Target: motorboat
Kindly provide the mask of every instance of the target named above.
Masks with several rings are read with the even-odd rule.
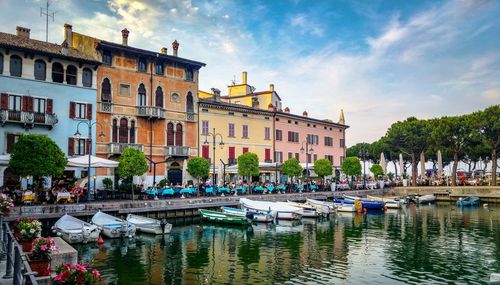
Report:
[[[430,194],[428,195],[417,196],[416,198],[417,202],[421,204],[430,203],[431,203],[435,202],[436,198],[437,197],[432,194]]]
[[[167,223],[166,221],[162,222],[156,219],[140,216],[138,215],[128,214],[126,220],[127,221],[132,224],[136,227],[137,231],[158,235],[170,233],[172,228],[172,224]]]
[[[479,206],[480,204],[480,198],[476,196],[469,196],[465,198],[459,198],[456,203],[456,205],[460,207],[473,206]]]
[[[361,202],[362,206],[362,208],[369,210],[380,210],[384,209],[385,204],[383,201],[379,201],[364,199],[358,198],[360,197],[350,196],[344,195],[343,198],[345,199],[335,199],[335,203],[353,204],[355,205],[355,201],[357,200]]]
[[[314,207],[308,204],[295,202],[287,201],[289,202],[278,202],[276,203],[281,204],[293,206],[298,208],[302,208],[303,213],[303,217],[314,218],[319,217],[321,214],[317,211],[316,207]]]
[[[203,219],[213,222],[228,224],[247,225],[250,223],[249,222],[245,216],[238,215],[221,212],[202,209],[199,209],[200,214]]]
[[[357,212],[357,210],[354,204],[340,203],[335,203],[336,208],[337,212]]]
[[[311,199],[306,199],[307,203],[313,206],[315,206],[317,210],[320,209],[322,210],[319,210],[323,213],[327,210],[329,214],[334,213],[335,213],[336,209],[336,205],[332,202],[323,201],[319,200]]]
[[[285,203],[280,203],[264,201],[258,201],[252,200],[245,198],[240,198],[240,202],[242,209],[253,211],[266,212],[270,211],[272,212],[276,212],[276,219],[289,220],[296,220],[301,219],[303,214],[303,210],[304,209],[288,205]]]
[[[72,216],[65,214],[56,222],[52,228],[53,231],[64,240],[70,244],[81,243],[97,242],[98,241],[101,230],[97,225],[90,224]]]
[[[264,223],[273,222],[275,217],[275,213],[273,212],[263,212],[247,210],[244,210],[236,208],[226,207],[222,207],[223,212],[226,213],[240,216],[245,217],[250,220],[256,222],[262,222]]]
[[[368,199],[376,201],[382,201],[384,202],[386,207],[388,208],[397,209],[401,208],[401,207],[403,203],[398,199],[396,201],[396,198],[388,198],[373,196],[367,196],[367,200]]]
[[[131,238],[135,236],[136,231],[136,227],[128,221],[115,217],[100,211],[98,211],[92,218],[92,224],[102,227],[102,232],[105,237],[112,238],[122,238],[126,237]]]

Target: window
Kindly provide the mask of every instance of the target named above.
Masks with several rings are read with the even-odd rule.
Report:
[[[277,141],[282,141],[282,130],[276,130],[275,139]]]
[[[229,159],[235,159],[235,147],[229,147],[229,151],[228,156]]]
[[[91,69],[87,68],[84,68],[82,74],[82,83],[84,87],[92,87],[92,73]]]
[[[3,54],[0,53],[0,74],[3,74],[3,58],[4,60]]]
[[[127,119],[123,118],[121,120],[120,118],[119,135],[119,143],[128,143],[128,123]]]
[[[46,99],[38,98],[34,98],[34,102],[33,111],[36,113],[41,113],[45,114],[46,112]]]
[[[112,65],[112,57],[110,52],[104,51],[103,53],[102,60],[104,64],[108,65]]]
[[[86,117],[86,110],[87,104],[81,103],[76,103],[75,114],[75,118],[81,119],[85,119]]]
[[[292,152],[288,152],[288,159],[291,159],[293,157],[293,153]]]
[[[314,135],[308,134],[307,137],[307,141],[309,144],[318,145],[319,143],[319,139],[318,135]]]
[[[317,159],[317,154],[313,154],[313,161],[314,163]]]
[[[299,122],[295,121],[295,125],[298,125],[298,123]]]
[[[129,134],[130,132],[129,139],[129,143],[135,143],[135,121],[131,121],[130,123],[130,127]]]
[[[209,131],[209,122],[207,121],[202,121],[202,135],[208,135]]]
[[[167,145],[169,146],[173,146],[174,144],[174,127],[173,123],[168,123],[167,126]]]
[[[333,155],[325,155],[325,159],[326,159],[332,163],[332,165],[334,161],[333,160]]]
[[[331,137],[324,137],[324,145],[327,146],[333,146],[333,138]]]
[[[86,119],[91,120],[92,118],[92,104],[79,103],[75,102],[70,102],[70,104],[69,117],[75,119]]]
[[[202,148],[202,157],[206,159],[209,159],[209,146],[207,145],[203,145]]]
[[[35,61],[34,70],[34,76],[36,80],[46,80],[46,65],[45,61],[39,59]]]
[[[283,153],[281,152],[276,151],[275,154],[275,162],[277,162],[282,163],[283,161]]]
[[[244,114],[241,116],[245,117],[248,117],[248,114]]]
[[[242,128],[242,138],[249,138],[248,129],[248,125],[243,125]]]
[[[77,69],[76,67],[72,65],[68,65],[66,71],[66,83],[72,85],[76,85],[77,83]]]
[[[244,154],[249,152],[249,148],[247,147],[243,147],[242,150],[243,155]]]
[[[288,120],[288,123],[291,124],[293,122],[290,120]]]
[[[208,109],[202,109],[202,112],[207,113],[208,111]]]
[[[186,80],[189,81],[193,81],[193,70],[189,68],[187,68],[185,72],[186,74]]]
[[[52,64],[52,81],[58,83],[63,83],[64,79],[64,70],[62,64],[56,62]]]
[[[9,95],[8,108],[9,110],[14,111],[21,111],[21,96],[13,95]]]
[[[182,146],[183,144],[183,128],[181,124],[179,122],[176,126],[175,139],[175,145],[178,146]]]
[[[345,147],[345,139],[340,139],[340,147],[343,148]]]
[[[147,62],[145,61],[146,60],[140,59],[138,63],[138,71],[141,72],[146,72],[147,70]]]
[[[162,63],[155,63],[155,73],[158,75],[163,75],[164,73],[164,67]]]
[[[21,136],[22,135],[14,134],[7,134],[6,151],[7,153],[11,153],[13,149],[14,144],[18,141]]]
[[[278,118],[274,119],[277,121],[280,121],[280,119]]]
[[[234,123],[229,123],[228,126],[228,137],[235,137],[235,127]]]
[[[288,142],[293,142],[298,143],[299,141],[299,133],[291,131],[289,131],[288,134]]]
[[[118,126],[117,119],[113,119],[112,128],[112,142],[118,142]]]
[[[16,55],[11,55],[10,60],[10,75],[12,76],[21,77],[22,73],[22,58]]]
[[[186,112],[191,113],[195,112],[194,111],[194,108],[193,97],[191,92],[189,92],[187,93],[186,102]]]
[[[266,140],[270,140],[270,129],[269,127],[265,127],[265,134],[264,139]]]
[[[267,148],[265,150],[265,160],[266,162],[270,162],[271,160],[271,150]]]
[[[130,85],[128,84],[120,84],[119,87],[119,96],[124,97],[130,97]]]
[[[300,161],[300,154],[299,153],[295,153],[295,158]]]
[[[157,107],[162,107],[163,109],[163,92],[161,87],[159,86],[158,86],[155,93],[155,102]]]
[[[86,153],[86,144],[87,140],[85,139],[75,139],[74,141],[75,145],[74,150],[74,155],[85,155]]]
[[[307,161],[308,163],[312,163],[312,155],[311,154],[307,154],[306,157],[307,157]]]
[[[146,106],[147,102],[146,101],[146,90],[144,84],[141,83],[139,86],[138,91],[138,106]]]
[[[228,112],[228,115],[233,116],[234,116],[234,112]]]

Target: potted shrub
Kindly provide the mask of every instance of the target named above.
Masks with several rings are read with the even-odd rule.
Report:
[[[41,223],[37,220],[29,218],[22,218],[16,221],[16,225],[15,228],[18,233],[17,237],[22,247],[24,252],[30,252],[32,249],[32,243],[34,239],[40,236],[41,232]]]
[[[111,179],[107,177],[103,179],[102,182],[105,188],[105,190],[111,190],[113,185],[113,183],[112,179]]]
[[[75,285],[90,285],[97,284],[101,279],[99,271],[90,267],[90,264],[82,264],[81,262],[76,264],[64,263],[56,268],[56,272],[57,274],[54,278],[54,284]]]
[[[50,237],[46,238],[40,237],[33,240],[32,245],[33,249],[31,254],[28,256],[30,265],[32,270],[37,272],[39,274],[36,276],[50,276],[50,263],[51,259],[50,254],[58,251],[58,247],[55,245],[55,241]]]
[[[8,216],[10,209],[14,207],[13,200],[4,194],[0,194],[0,210],[3,216]]]
[[[408,175],[405,171],[402,175],[403,178],[402,183],[403,181],[403,186],[406,187],[408,186]]]

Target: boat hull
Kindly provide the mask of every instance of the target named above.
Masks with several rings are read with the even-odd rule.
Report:
[[[362,207],[368,210],[381,210],[384,208],[385,204],[384,202],[378,201],[374,201],[360,200]],[[340,204],[342,203],[347,204],[353,204],[354,206],[355,200],[345,199],[335,199],[335,203]]]
[[[316,207],[317,211],[319,211],[323,214],[331,214],[335,213],[336,209],[336,207],[334,203],[333,202],[329,202],[311,199],[306,199],[307,203],[311,205]]]
[[[249,224],[248,219],[247,221],[246,217],[226,213],[200,209],[199,211],[202,218],[209,221],[219,223],[228,224],[245,225]]]
[[[168,223],[165,224],[165,229],[164,233],[162,229],[161,223],[160,221],[155,219],[129,214],[127,217],[126,221],[132,224],[136,227],[137,231],[145,233],[153,234],[158,235],[170,233],[171,229],[172,229],[172,225]]]
[[[459,198],[461,199],[457,200],[456,205],[460,207],[478,206],[480,205],[480,200],[479,198],[474,196],[469,196],[471,197],[466,197],[465,199]]]
[[[264,213],[256,211],[247,211],[240,209],[228,207],[222,207],[223,212],[230,214],[241,216],[251,220],[255,222],[261,222],[266,223],[273,222],[274,218],[274,214],[273,212],[269,213]]]
[[[250,200],[245,198],[241,198],[240,203],[242,208],[248,211],[267,212],[275,212],[275,219],[290,220],[296,220],[301,219],[303,212],[302,208],[292,207],[294,206],[285,205],[273,202],[258,201]]]
[[[135,236],[136,232],[136,227],[132,224],[126,221],[112,216],[99,211],[99,212],[95,214],[92,218],[92,223],[101,227],[102,229],[102,233],[105,237],[110,238],[131,238]]]
[[[355,212],[357,211],[354,205],[355,204],[351,204],[340,203],[336,204],[335,204],[338,212]]]
[[[81,243],[97,242],[101,230],[95,225],[90,224],[71,216],[66,214],[57,221],[52,228],[54,232],[64,240],[70,244]]]

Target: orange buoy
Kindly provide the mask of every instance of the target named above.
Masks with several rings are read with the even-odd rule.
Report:
[[[387,211],[388,209],[388,207],[386,206],[384,206],[384,211]]]
[[[99,245],[104,243],[104,241],[101,235],[99,235],[99,238],[97,242]]]
[[[363,212],[366,213],[367,211],[367,209],[365,208],[363,208]]]

